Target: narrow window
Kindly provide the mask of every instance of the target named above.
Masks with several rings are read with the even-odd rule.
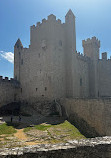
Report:
[[[40,52],[39,54],[39,59],[40,57]]]
[[[23,59],[21,59],[21,65],[23,65]]]
[[[98,98],[99,96],[99,90],[98,92]]]
[[[16,101],[16,96],[18,95],[14,94],[14,101]]]
[[[22,92],[22,87],[21,89],[21,94]]]
[[[36,88],[36,92],[38,89],[39,88]]]
[[[82,78],[80,78],[80,86],[82,86]]]
[[[60,39],[59,44],[59,46],[62,46],[62,41]]]
[[[45,87],[45,91],[47,91],[47,87]]]

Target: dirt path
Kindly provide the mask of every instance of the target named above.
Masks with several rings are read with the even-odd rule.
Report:
[[[14,134],[14,136],[21,140],[27,140],[27,138],[23,131],[23,129],[20,129],[16,131],[18,132]]]
[[[24,141],[25,145],[34,145],[38,143],[33,142],[25,142],[29,139],[28,138],[23,131],[25,129],[20,129],[18,130],[17,131],[14,135],[15,137],[22,141]]]

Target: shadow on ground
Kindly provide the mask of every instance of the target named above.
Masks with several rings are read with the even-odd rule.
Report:
[[[39,125],[45,123],[45,124],[56,125],[63,123],[63,122],[67,119],[64,111],[63,114],[64,112],[64,117],[60,117],[57,113],[53,114],[52,113],[47,116],[44,116],[43,114],[35,112],[32,116],[28,114],[24,113],[21,113],[21,104],[19,103],[12,103],[10,104],[9,104],[0,108],[0,116],[2,116],[4,121],[6,122],[8,126],[12,126],[17,129],[22,129],[28,127],[33,127],[35,125]],[[100,136],[95,130],[94,128],[87,124],[87,122],[85,121],[76,114],[73,113],[73,115],[69,116],[68,121],[78,129],[84,136],[88,138]],[[12,122],[11,121],[11,116],[13,117]],[[21,118],[21,120],[19,120],[19,115]],[[64,110],[63,108],[62,110]]]
[[[38,117],[37,115],[31,116],[25,117],[27,116],[21,116],[21,120],[19,123],[19,116],[13,116],[13,120],[11,123],[11,116],[1,116],[3,117],[3,121],[4,121],[6,122],[8,126],[12,126],[17,129],[20,129],[28,127],[33,127],[35,125],[39,125],[44,123],[54,125],[60,124],[64,122],[65,120],[65,118],[64,117],[54,116],[45,117],[39,114],[38,113]]]
[[[30,115],[30,111],[33,109],[29,109],[27,108],[26,110],[28,109],[29,111],[29,113],[26,113],[20,110],[22,109],[21,107],[25,106],[27,107],[27,105],[23,105],[19,102],[14,102],[12,103],[11,103],[1,107],[0,110],[0,115],[7,124],[8,126],[12,126],[18,129],[20,129],[32,126],[33,127],[34,125],[38,125],[44,123],[54,125],[56,125],[64,122],[67,119],[64,117],[60,117],[56,110],[55,109],[54,104],[52,104],[52,106],[55,111],[52,110],[51,113],[50,113],[46,116],[43,115],[43,114],[36,112],[36,109],[35,112],[32,114],[34,115]],[[42,108],[41,111],[43,110]],[[34,109],[32,110],[34,111]],[[47,112],[47,109],[46,110]]]

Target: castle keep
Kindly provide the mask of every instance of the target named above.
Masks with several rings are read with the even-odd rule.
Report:
[[[0,88],[1,86],[0,94],[6,94],[3,103],[1,100],[0,106],[8,102],[17,101],[22,101],[33,102],[39,98],[49,100],[64,98],[87,98],[110,97],[111,95],[111,59],[107,59],[107,53],[102,53],[102,60],[99,56],[100,42],[95,36],[90,39],[84,40],[82,42],[84,54],[78,53],[76,49],[76,40],[75,21],[75,17],[72,11],[70,9],[65,17],[65,23],[63,23],[53,15],[49,15],[47,20],[43,18],[42,23],[38,22],[36,26],[35,25],[31,26],[30,31],[30,43],[29,48],[24,48],[19,38],[14,47],[14,78],[13,82],[7,80],[7,78],[5,79],[0,78]],[[6,98],[8,94],[10,97]],[[7,90],[7,84],[9,85]],[[4,101],[8,99],[8,101]]]

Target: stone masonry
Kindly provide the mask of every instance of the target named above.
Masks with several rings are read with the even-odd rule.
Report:
[[[111,137],[103,137],[99,138],[100,137],[96,138],[83,140],[73,140],[69,141],[66,143],[57,144],[51,145],[53,144],[49,144],[43,145],[45,144],[40,145],[25,147],[21,148],[5,149],[0,149],[0,158],[37,158],[74,158],[111,158]]]
[[[88,98],[107,97],[111,97],[111,87],[110,89],[111,81],[111,61],[109,58],[107,61],[107,53],[102,53],[102,59],[99,58],[99,54],[100,42],[96,37],[92,37],[92,39],[83,40],[82,43],[84,50],[84,54],[77,53],[76,48],[76,40],[75,21],[75,17],[71,10],[69,10],[65,17],[65,23],[61,23],[61,20],[56,20],[56,18],[53,14],[49,15],[47,20],[45,19],[42,20],[42,23],[38,22],[36,26],[35,25],[31,26],[30,31],[30,43],[29,48],[24,48],[19,38],[14,47],[14,78],[20,82],[20,88],[17,94],[17,98],[21,101],[21,100],[29,102],[34,102],[38,98],[43,98],[51,100],[62,98]]]
[[[29,105],[33,105],[35,107],[38,100],[47,101],[51,102],[52,101],[63,98],[65,101],[65,98],[72,99],[88,99],[111,98],[111,59],[107,59],[107,52],[102,53],[102,59],[100,59],[100,41],[95,37],[82,41],[83,51],[83,55],[76,51],[76,45],[75,16],[71,10],[69,10],[65,17],[65,23],[62,23],[60,19],[56,19],[56,15],[50,14],[47,19],[43,19],[41,23],[39,21],[37,24],[30,27],[30,43],[29,48],[24,48],[19,38],[14,47],[14,79],[9,81],[7,78],[3,79],[0,76],[0,107],[4,105],[15,101],[18,102],[23,102]],[[93,106],[87,102],[86,112],[88,116],[90,113],[90,108],[91,106],[94,112],[94,106]],[[72,111],[77,112],[87,122],[87,118],[83,116],[79,112],[75,110],[73,105],[79,105],[74,103],[71,104]],[[100,134],[106,133],[106,131],[102,132],[100,131],[101,125],[99,130],[94,120],[93,128],[94,126]],[[99,108],[99,112],[96,116],[98,117],[102,110],[99,105],[100,102],[98,100],[98,106],[96,106],[96,100],[94,105]],[[106,118],[106,114],[101,117],[108,119],[107,120],[109,125],[109,118]],[[110,111],[109,103],[107,107],[106,106],[107,111]],[[111,130],[107,132],[110,136]],[[91,124],[92,119],[87,123]],[[80,100],[81,104],[85,103]],[[80,104],[81,110],[82,108]]]
[[[92,39],[83,40],[82,42],[84,53],[85,54],[81,54],[76,51],[76,40],[75,21],[75,17],[72,11],[70,9],[65,17],[65,23],[62,23],[60,19],[56,20],[56,18],[53,14],[49,15],[47,20],[45,19],[42,20],[42,23],[38,22],[36,26],[35,25],[31,26],[30,31],[30,43],[29,48],[24,48],[19,38],[14,47],[14,79],[20,83],[20,87],[15,93],[16,100],[20,101],[24,101],[34,103],[38,98],[40,99],[51,100],[63,98],[86,98],[111,97],[111,87],[110,89],[111,81],[111,59],[107,59],[107,53],[102,53],[102,59],[99,58],[99,54],[100,42],[96,37],[92,37]]]

